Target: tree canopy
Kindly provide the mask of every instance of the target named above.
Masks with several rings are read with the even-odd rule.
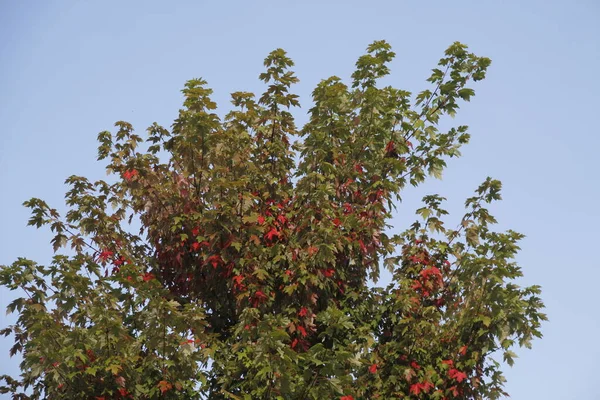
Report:
[[[429,87],[418,94],[379,84],[395,55],[388,43],[376,40],[358,60],[349,84],[335,76],[322,80],[314,90],[307,124],[297,128],[292,111],[300,102],[290,89],[298,81],[286,52],[279,48],[268,55],[260,79],[268,86],[260,98],[249,92],[232,93],[232,111],[220,118],[206,81],[194,78],[185,84],[183,108],[169,130],[154,123],[140,136],[128,122],[117,121],[115,132],[100,132],[98,156],[114,179],[94,182],[80,176],[69,176],[64,216],[39,198],[24,203],[33,212],[28,224],[52,229],[55,256],[48,266],[23,258],[0,268],[0,285],[25,293],[10,304],[7,311],[18,313],[17,322],[0,331],[15,338],[11,354],[22,353],[21,377],[3,376],[0,391],[19,399],[205,398],[210,399],[494,399],[504,396],[501,359],[512,366],[515,346],[529,347],[545,318],[539,286],[519,287],[514,281],[523,274],[514,259],[522,235],[514,231],[498,232],[491,228],[496,221],[486,205],[500,198],[501,183],[488,177],[466,201],[465,215],[448,223],[441,195],[425,196],[414,223],[403,230],[388,224],[406,187],[420,185],[429,177],[440,178],[448,159],[459,156],[461,147],[470,140],[467,125],[441,130],[440,119],[454,116],[462,102],[469,101],[475,93],[470,84],[484,79],[491,60],[471,53],[464,44],[452,43],[427,81]],[[390,271],[392,280],[386,287],[375,286],[383,267]]]

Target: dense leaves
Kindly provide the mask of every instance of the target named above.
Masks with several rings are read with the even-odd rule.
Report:
[[[460,147],[470,139],[466,125],[441,131],[438,123],[475,94],[468,85],[484,78],[491,60],[471,54],[460,42],[450,46],[428,80],[431,87],[415,95],[377,82],[388,73],[394,54],[386,41],[375,41],[359,59],[349,86],[335,75],[317,84],[307,123],[299,130],[290,111],[300,103],[290,89],[298,80],[284,50],[274,50],[265,60],[265,71],[259,77],[268,87],[259,98],[248,92],[232,93],[233,109],[221,120],[204,79],[189,80],[184,89],[184,104],[170,130],[153,123],[143,140],[128,122],[116,122],[116,133],[100,132],[98,155],[117,180],[92,182],[80,176],[68,177],[67,212],[63,217],[39,198],[24,203],[32,210],[31,226],[51,226],[55,251],[70,247],[45,267],[23,258],[0,270],[0,284],[26,294],[9,305],[9,312],[18,312],[18,321],[1,332],[15,338],[11,354],[22,353],[21,378],[3,377],[5,384],[0,390],[21,399],[126,398],[292,399],[495,398],[505,395],[498,357],[512,365],[514,345],[529,346],[544,319],[538,286],[522,288],[513,283],[522,274],[514,259],[522,234],[492,231],[495,220],[484,206],[500,197],[500,182],[488,178],[466,202],[467,212],[455,228],[446,227],[442,196],[426,196],[417,221],[404,232],[387,225],[406,185],[420,185],[429,175],[439,179],[448,159],[460,155]],[[386,288],[373,286],[385,266],[393,279]]]

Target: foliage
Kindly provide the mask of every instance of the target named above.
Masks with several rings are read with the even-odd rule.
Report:
[[[390,86],[378,87],[395,55],[385,41],[375,41],[359,59],[349,87],[335,75],[317,84],[307,123],[299,131],[290,110],[300,104],[289,88],[298,81],[284,50],[274,50],[265,60],[266,71],[259,76],[268,86],[261,98],[245,92],[232,93],[233,110],[220,119],[205,80],[195,79],[186,83],[184,105],[170,131],[154,123],[143,140],[128,122],[116,122],[117,134],[99,133],[99,157],[117,178],[113,184],[72,175],[65,201],[70,208],[63,217],[39,198],[24,203],[33,211],[29,225],[51,227],[55,252],[68,247],[46,267],[22,258],[0,270],[0,284],[27,294],[9,305],[9,312],[18,312],[18,321],[2,331],[16,339],[11,354],[22,353],[21,378],[4,377],[4,390],[19,399],[131,398],[286,399],[495,399],[505,394],[498,356],[512,365],[515,345],[529,347],[545,317],[537,286],[522,288],[513,283],[522,273],[514,259],[522,234],[494,232],[490,226],[496,222],[484,206],[500,198],[500,182],[488,178],[466,202],[467,211],[456,229],[447,228],[440,195],[426,196],[417,221],[402,233],[387,224],[406,186],[422,184],[428,176],[439,178],[449,158],[460,156],[460,148],[470,140],[466,125],[440,131],[440,118],[455,115],[461,101],[469,101],[475,92],[468,85],[484,78],[491,60],[471,54],[463,44],[452,43],[428,80],[432,87],[416,95]],[[371,286],[385,266],[394,277],[386,288]]]

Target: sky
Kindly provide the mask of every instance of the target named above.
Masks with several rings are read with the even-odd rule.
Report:
[[[488,175],[503,182],[503,200],[490,208],[499,221],[498,230],[511,229],[526,234],[518,259],[525,275],[520,284],[541,284],[549,321],[542,326],[543,340],[535,340],[533,350],[519,350],[515,367],[506,369],[507,389],[513,399],[600,399],[597,387],[597,361],[600,357],[600,312],[596,304],[600,261],[593,251],[598,245],[600,178],[599,156],[600,134],[595,117],[600,107],[600,3],[595,0],[461,1],[342,0],[268,1],[144,1],[0,0],[0,265],[11,263],[20,255],[43,263],[51,260],[50,231],[26,227],[29,212],[20,204],[31,197],[40,197],[60,210],[64,208],[65,179],[74,173],[96,179],[105,178],[104,165],[96,161],[96,134],[122,119],[130,122],[141,132],[154,121],[169,127],[182,103],[181,89],[187,79],[203,77],[215,91],[214,99],[226,112],[231,91],[263,91],[258,78],[264,57],[274,48],[284,48],[295,62],[300,83],[294,88],[304,108],[296,112],[299,123],[305,122],[312,89],[322,79],[335,74],[348,81],[355,62],[372,40],[387,39],[397,54],[388,83],[415,92],[428,87],[425,80],[445,50],[454,40],[467,44],[474,53],[493,59],[486,81],[475,84],[476,97],[462,107],[453,123],[469,125],[472,139],[460,159],[450,161],[442,179],[408,191],[392,223],[400,231],[413,222],[420,197],[435,192],[447,197],[451,223],[460,220],[464,200]],[[18,358],[0,362],[0,374],[18,372]],[[4,309],[14,295],[0,287],[0,309]],[[0,360],[6,355],[11,342],[0,338]],[[15,320],[0,311],[0,326]]]

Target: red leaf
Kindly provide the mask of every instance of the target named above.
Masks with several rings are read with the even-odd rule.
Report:
[[[198,250],[200,247],[201,246],[200,243],[196,242],[193,242],[191,246],[194,251],[198,251]]]
[[[434,386],[431,382],[426,381],[424,382],[416,383],[410,386],[410,393],[417,395],[422,391],[426,393],[430,391]]]
[[[266,239],[271,240],[276,236],[279,237],[279,231],[274,227],[265,235]]]
[[[385,149],[386,153],[390,153],[394,151],[395,151],[395,142],[393,141],[389,141],[386,146]]]
[[[258,299],[265,299],[269,298],[261,291],[259,290],[255,292],[255,297]]]
[[[244,278],[242,275],[237,275],[233,277],[233,282],[234,280],[235,285],[240,286]]]
[[[334,220],[332,221],[335,226],[338,227],[341,225],[341,222],[339,218],[334,218],[336,219],[332,219]]]
[[[330,268],[331,269],[328,269],[323,272],[324,276],[329,277],[333,276],[335,272],[335,270]]]
[[[211,263],[213,267],[213,268],[217,268],[218,265],[222,263],[222,261],[221,257],[217,254],[215,255],[213,255],[207,258],[207,262]]]
[[[453,386],[448,389],[451,390],[454,397],[458,397],[460,393],[457,387],[455,386]]]
[[[351,213],[352,211],[352,207],[349,203],[345,203],[343,206],[344,210],[344,213],[347,214]]]
[[[158,383],[158,386],[162,394],[163,394],[171,389],[172,389],[172,384],[168,382],[163,380]]]
[[[257,221],[261,226],[265,221],[265,217],[261,215],[262,216],[258,216]]]
[[[340,400],[354,400],[353,396],[349,395],[345,395],[345,396],[340,397]]]
[[[154,274],[150,273],[145,273],[143,276],[143,281],[146,282],[147,282],[155,278]]]
[[[101,251],[98,257],[99,260],[104,262],[106,261],[113,256],[114,253],[111,251],[106,249]]]
[[[363,241],[362,242],[362,238],[361,240],[360,238],[358,242],[360,247],[363,254],[367,252],[367,249]]]
[[[307,335],[307,333],[304,327],[302,326],[297,326],[297,329],[300,333],[302,337],[306,337]]]
[[[436,267],[428,267],[420,272],[420,275],[425,279],[427,279],[431,276],[436,277],[434,278],[441,277],[441,271]]]
[[[377,364],[373,364],[369,367],[369,371],[372,375],[373,374],[377,373]]]
[[[466,373],[458,371],[457,369],[450,369],[448,372],[448,376],[453,379],[460,383],[461,382],[465,379],[467,378],[467,377]]]
[[[434,386],[431,382],[427,381],[426,381],[421,384],[422,390],[426,393],[430,391]]]
[[[420,383],[416,383],[410,386],[410,393],[415,394],[413,395],[417,396],[420,394],[421,390],[421,385]]]
[[[305,317],[307,315],[308,311],[306,308],[307,307],[302,307],[299,312],[298,315],[301,317]]]
[[[422,284],[417,280],[415,280],[411,286],[412,289],[414,290],[418,290],[422,288]]]
[[[113,265],[116,266],[120,266],[127,262],[127,260],[122,256],[118,256],[120,257],[113,261]]]
[[[459,352],[461,355],[465,355],[467,350],[467,346],[465,345],[460,348]]]
[[[443,364],[451,366],[453,365],[453,360],[442,360],[442,364]]]
[[[129,169],[131,170],[126,170],[123,174],[123,178],[128,181],[130,181],[134,177],[138,175],[138,171],[135,169]]]

